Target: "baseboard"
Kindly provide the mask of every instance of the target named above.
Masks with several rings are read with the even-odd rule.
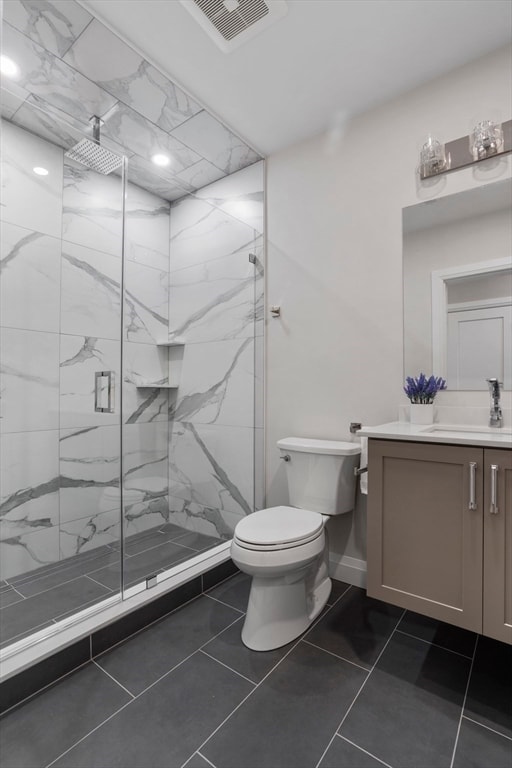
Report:
[[[335,557],[331,555],[329,559],[329,574],[334,579],[345,582],[358,587],[366,588],[366,561],[347,556]]]

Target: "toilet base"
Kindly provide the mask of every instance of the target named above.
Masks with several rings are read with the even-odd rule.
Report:
[[[308,628],[324,607],[331,591],[332,583],[328,575],[319,581],[311,592],[307,594],[307,580],[302,578],[288,584],[285,576],[273,579],[254,577],[252,582],[247,611],[241,637],[244,644],[253,651],[266,651],[276,649],[294,640]]]

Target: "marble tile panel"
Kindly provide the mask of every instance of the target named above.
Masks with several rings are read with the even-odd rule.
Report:
[[[134,424],[125,424],[123,428],[123,436],[125,507],[130,503],[148,502],[166,495],[168,490],[169,424],[164,421],[151,422]]]
[[[105,426],[120,423],[119,394],[122,382],[120,376],[120,342],[91,336],[79,336],[62,334],[60,338],[60,428],[69,428],[96,426]],[[114,370],[114,413],[94,412],[95,371]]]
[[[121,259],[77,244],[63,241],[62,246],[61,297],[61,333],[112,339],[119,339],[121,330],[120,285],[122,264]]]
[[[229,427],[214,425],[197,425],[185,422],[173,422],[169,442],[169,497],[180,498],[189,503],[197,504],[206,511],[206,518],[214,526],[216,531],[199,529],[200,532],[225,538],[230,536],[237,522],[244,516],[253,511],[253,459],[254,451],[253,430],[249,428]],[[181,525],[176,519],[172,519],[176,524]]]
[[[217,537],[219,541],[232,539],[232,531],[222,518],[217,508],[204,507],[203,505],[177,497],[169,496],[169,522],[186,530],[202,535]]]
[[[170,519],[168,495],[156,497],[144,502],[134,503],[129,502],[124,504],[124,527],[125,535],[129,536],[153,529],[169,522]]]
[[[0,435],[0,540],[8,539],[38,530],[51,528],[59,523],[59,435],[58,430],[10,433]]]
[[[169,232],[170,208],[169,202],[133,184],[127,184],[125,232],[125,255],[127,260],[131,261],[163,271],[169,272]]]
[[[118,102],[115,108],[111,110],[102,128],[102,135],[120,143],[130,151],[149,161],[154,154],[167,154],[170,158],[170,169],[176,173],[199,161],[202,157],[172,135],[162,129],[125,104]]]
[[[2,117],[8,120],[11,120],[15,113],[22,105],[29,94],[26,90],[18,86],[14,83],[9,82],[8,84],[2,82],[0,89],[0,113]]]
[[[213,182],[225,176],[224,172],[205,159],[198,160],[198,162],[177,174],[176,177],[180,182],[190,185],[192,189],[200,191],[205,185],[209,185]]]
[[[171,272],[230,255],[244,249],[249,253],[254,243],[254,230],[205,202],[190,196],[172,205],[171,212],[170,267]]]
[[[120,426],[105,426],[60,431],[60,514],[61,524],[91,516],[119,508],[120,436]]]
[[[128,166],[128,177],[129,181],[167,201],[175,201],[185,196],[193,190],[192,186],[184,181],[178,181],[178,177],[169,172],[164,168],[159,167],[138,155],[135,154],[129,157]]]
[[[92,138],[92,125],[89,120],[84,121],[66,113],[45,100],[33,94],[29,94],[24,102],[13,117],[13,122],[21,127],[30,131],[54,144],[58,145],[67,151],[83,138]],[[101,144],[120,156],[126,154],[123,147],[113,141],[102,137]],[[120,177],[120,171],[116,174]]]
[[[166,348],[130,342],[124,342],[123,419],[125,423],[132,424],[139,422],[168,421],[168,390],[156,387],[138,389],[137,385],[150,382],[162,384],[168,382],[168,353]]]
[[[196,193],[196,197],[205,201],[252,227],[261,235],[264,230],[264,161],[260,161],[227,176],[214,183],[200,189]]]
[[[105,176],[66,158],[64,166],[64,179],[62,225],[62,236],[65,241],[79,244],[120,257],[122,252],[123,187],[120,177],[113,175]]]
[[[169,276],[168,271],[162,271],[131,261],[125,261],[125,301],[124,334],[126,341],[149,344],[168,338],[168,316]]]
[[[42,566],[59,560],[59,526],[53,527],[11,537],[0,542],[0,578],[9,579],[21,574],[34,570]]]
[[[259,160],[260,156],[219,121],[204,110],[194,116],[185,123],[173,130],[171,135],[178,139],[222,170],[228,174],[232,173]]]
[[[73,45],[64,58],[69,64],[123,102],[166,131],[170,131],[201,110],[201,106],[152,66],[116,35],[95,19]]]
[[[50,144],[46,141],[4,120],[2,124],[2,156],[1,217],[3,221],[56,237],[61,237],[62,213],[62,179],[63,157],[62,150]],[[47,176],[36,175],[32,169],[38,166],[44,166],[49,172]]]
[[[120,529],[121,511],[119,506],[109,511],[93,513],[86,517],[61,523],[59,537],[61,558],[73,557],[78,554],[96,549],[103,546],[119,542],[120,538]],[[90,575],[94,580],[94,572]]]
[[[1,227],[0,242],[0,324],[7,327],[54,332],[59,332],[60,261],[61,243],[59,239],[4,222]]]
[[[3,18],[12,26],[25,35],[57,56],[62,57],[75,40],[87,26],[93,18],[82,6],[75,2],[53,2],[49,0],[40,1],[36,0],[8,0],[3,6]]]
[[[255,299],[259,299],[263,289],[262,272],[249,261],[249,255],[254,249],[250,247],[245,247],[226,256],[174,272],[170,274],[169,315],[170,338],[184,338],[188,343],[253,337],[257,331]]]
[[[200,424],[216,424],[228,426],[237,426],[252,427],[254,422],[254,393],[255,389],[254,368],[254,342],[250,337],[242,340],[189,344],[185,346],[180,382],[176,401],[170,408],[170,414],[173,419]]]
[[[18,63],[20,71],[17,83],[28,91],[42,98],[68,114],[86,123],[93,114],[101,116],[113,107],[117,99],[71,67],[65,62],[12,27],[4,21],[3,28],[3,52]]]
[[[57,429],[59,425],[59,383],[58,374],[59,334],[4,328],[0,330],[0,344],[2,351],[2,359],[0,363],[0,391],[2,395],[0,403],[0,413],[3,433],[33,430],[48,430]]]

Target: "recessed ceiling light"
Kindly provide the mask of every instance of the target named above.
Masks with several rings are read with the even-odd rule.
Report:
[[[49,172],[46,168],[37,166],[33,168],[33,172],[38,175],[43,176],[45,176],[49,174]]]
[[[4,55],[0,55],[0,72],[4,75],[8,77],[15,77],[19,72],[19,68],[17,64],[13,60],[8,57]]]
[[[167,155],[161,154],[154,154],[151,159],[154,164],[158,166],[164,167],[166,166],[170,163],[170,159]]]

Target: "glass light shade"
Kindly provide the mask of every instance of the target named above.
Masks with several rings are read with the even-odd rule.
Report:
[[[470,145],[470,150],[474,160],[480,160],[495,155],[500,152],[503,147],[503,131],[501,125],[489,120],[477,123],[469,137]]]
[[[421,176],[424,178],[437,174],[447,169],[447,160],[444,145],[432,136],[430,135],[423,145],[420,154],[420,166]]]

